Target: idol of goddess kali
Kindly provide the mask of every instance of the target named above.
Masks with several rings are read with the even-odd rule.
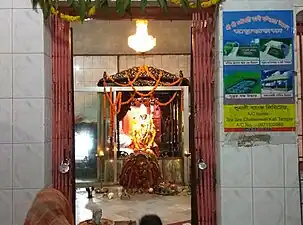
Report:
[[[157,148],[157,144],[155,142],[156,132],[156,128],[153,121],[152,115],[147,114],[143,114],[143,115],[136,116],[138,117],[132,121],[134,121],[130,135],[132,139],[132,143],[134,151],[143,151],[145,152],[154,154],[154,150]]]

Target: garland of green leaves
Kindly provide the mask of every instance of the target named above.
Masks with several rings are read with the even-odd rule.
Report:
[[[54,0],[32,0],[33,9],[37,10],[38,6],[42,9],[45,20],[49,18],[51,14],[57,15],[62,19],[71,22],[78,21],[83,22],[87,18],[92,17],[95,13],[97,9],[104,8],[108,7],[109,0],[67,0],[68,5],[73,8],[78,15],[74,16],[64,14],[59,11],[58,10],[60,2],[62,3],[64,1]],[[220,3],[223,0],[205,0],[207,1],[197,0],[196,2],[192,2],[188,0],[157,0],[159,7],[166,11],[168,10],[168,4],[170,3],[175,4],[186,9],[193,8],[207,8],[212,7]],[[117,12],[123,15],[125,12],[131,12],[132,0],[116,0],[115,3]],[[143,12],[148,4],[148,0],[140,0],[140,5]]]

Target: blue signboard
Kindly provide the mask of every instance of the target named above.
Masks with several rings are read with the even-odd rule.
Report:
[[[249,11],[227,12],[223,12],[223,60],[224,64],[223,69],[224,91],[224,128],[225,132],[240,132],[255,131],[268,132],[295,131],[296,124],[295,113],[296,109],[295,105],[294,60],[294,47],[293,12],[290,10],[281,10],[277,11]]]
[[[224,77],[224,104],[290,104],[294,103],[294,48],[293,44],[294,38],[293,23],[293,12],[290,10],[282,10],[278,11],[249,11],[227,12],[223,12],[223,45]]]

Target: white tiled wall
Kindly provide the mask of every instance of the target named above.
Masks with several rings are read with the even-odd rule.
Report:
[[[0,91],[0,129],[1,133],[0,138],[0,220],[2,225],[23,225],[25,215],[37,191],[51,183],[51,78],[51,70],[50,45],[50,31],[44,26],[42,14],[33,12],[30,0],[0,0],[0,82],[1,86]]]
[[[103,77],[103,73],[105,72],[110,75],[129,68],[142,65],[148,65],[165,70],[171,73],[178,74],[181,69],[185,77],[189,78],[190,74],[190,55],[155,55],[137,56],[133,56],[74,56],[74,81],[75,89],[83,87],[96,87],[98,81]],[[84,117],[87,120],[96,121],[98,108],[97,93],[77,92],[75,94],[75,107],[76,115]]]
[[[287,9],[292,4],[291,1],[241,1],[231,0],[225,2],[220,10],[217,28],[216,51],[217,60],[215,69],[216,77],[216,125],[217,167],[218,191],[218,220],[220,225],[262,225],[266,224],[277,225],[301,225],[300,216],[298,177],[298,153],[296,141],[296,133],[263,133],[270,136],[270,144],[257,144],[250,147],[239,147],[235,138],[238,135],[230,133],[224,133],[223,128],[223,103],[222,38],[222,10],[265,10],[261,5],[266,5],[273,9]]]
[[[247,224],[292,224],[290,225],[300,224],[299,200],[299,196],[297,168],[297,149],[296,144],[281,144],[279,145],[268,145],[249,147],[225,146],[221,148],[220,173],[220,187],[222,196],[221,203],[221,208],[222,212],[221,216],[222,224],[230,224],[226,222],[233,217],[236,221],[232,224],[241,224],[238,218],[242,218],[244,209],[249,205],[249,211],[246,211],[246,216],[252,220],[247,220]],[[243,192],[250,193],[244,200],[239,199]],[[226,208],[224,204],[233,204],[233,209]],[[225,212],[233,210],[233,216]],[[239,201],[244,201],[240,205]]]
[[[103,73],[106,72],[109,74],[112,74],[117,72],[117,57],[115,56],[75,56],[74,59],[74,80],[75,88],[88,87],[92,86],[95,87],[98,81],[103,77]]]

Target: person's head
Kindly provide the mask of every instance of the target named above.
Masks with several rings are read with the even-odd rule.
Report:
[[[160,218],[156,215],[147,215],[143,216],[140,220],[140,221],[139,225],[162,225],[162,222]]]
[[[63,225],[73,225],[74,223],[72,208],[69,202],[61,192],[55,189],[51,188],[45,188],[37,194],[34,200],[30,209],[29,210],[25,219],[24,225],[46,225],[50,224]]]

